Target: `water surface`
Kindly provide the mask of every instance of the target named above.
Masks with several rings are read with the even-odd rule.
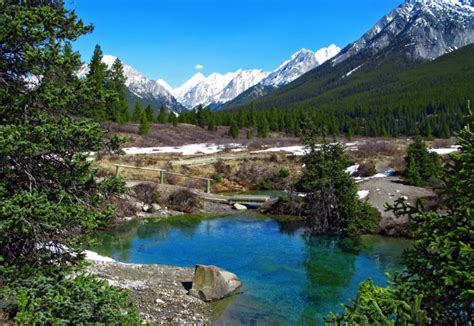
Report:
[[[377,236],[347,237],[312,235],[297,221],[282,221],[254,216],[232,216],[208,219],[181,217],[161,221],[133,222],[99,234],[99,242],[93,250],[122,262],[175,265],[185,267],[192,267],[198,264],[216,265],[237,274],[244,284],[243,292],[235,297],[217,322],[223,325],[282,325],[291,324],[318,325],[323,323],[322,317],[327,315],[329,311],[341,312],[340,303],[346,303],[355,296],[360,282],[372,277],[376,284],[386,285],[385,272],[393,272],[402,268],[400,261],[401,252],[410,245],[410,241]]]

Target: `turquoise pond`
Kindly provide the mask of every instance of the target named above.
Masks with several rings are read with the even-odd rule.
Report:
[[[284,325],[291,324],[318,325],[323,323],[323,317],[330,311],[341,312],[340,303],[346,303],[355,296],[360,282],[370,278],[380,285],[386,285],[387,280],[384,273],[401,270],[400,256],[404,249],[410,246],[410,241],[376,236],[347,237],[312,235],[299,222],[278,220],[265,217],[245,215],[206,219],[190,217],[172,218],[160,221],[132,222],[98,235],[98,244],[92,249],[103,255],[109,256],[119,261],[132,263],[173,265],[193,268],[197,263],[215,265],[237,274],[244,284],[242,292],[227,301],[228,307],[218,319],[217,324],[226,325]]]

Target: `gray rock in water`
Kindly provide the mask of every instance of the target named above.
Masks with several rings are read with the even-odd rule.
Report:
[[[247,210],[247,207],[244,205],[237,203],[236,202],[233,206],[233,208],[240,211],[243,210]]]
[[[241,285],[241,283],[235,274],[222,270],[215,266],[197,265],[195,271],[192,287],[189,294],[207,302],[218,300],[232,295]]]

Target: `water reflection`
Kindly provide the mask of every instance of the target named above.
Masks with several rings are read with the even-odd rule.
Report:
[[[401,268],[398,257],[409,243],[404,240],[372,236],[348,238],[344,237],[313,235],[298,222],[282,219],[272,219],[253,216],[233,216],[213,219],[201,219],[197,217],[178,217],[160,221],[134,222],[99,234],[100,244],[94,248],[98,252],[124,262],[141,263],[156,263],[181,266],[193,266],[198,263],[216,265],[236,273],[244,283],[244,293],[237,295],[219,320],[219,324],[271,325],[300,324],[321,324],[325,315],[330,311],[340,311],[340,303],[345,303],[356,294],[359,283],[369,277],[373,278],[376,284],[384,285],[386,281],[384,274]]]

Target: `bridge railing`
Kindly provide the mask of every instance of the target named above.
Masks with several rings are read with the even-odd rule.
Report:
[[[165,174],[178,176],[186,178],[206,181],[206,193],[211,193],[211,184],[213,180],[209,178],[190,176],[178,173],[172,172],[167,171],[163,169],[153,168],[140,167],[134,166],[129,165],[115,164],[115,169],[116,167],[115,173],[116,177],[120,177],[120,169],[131,169],[149,171],[155,172],[159,172],[160,174],[160,184],[165,184]]]

